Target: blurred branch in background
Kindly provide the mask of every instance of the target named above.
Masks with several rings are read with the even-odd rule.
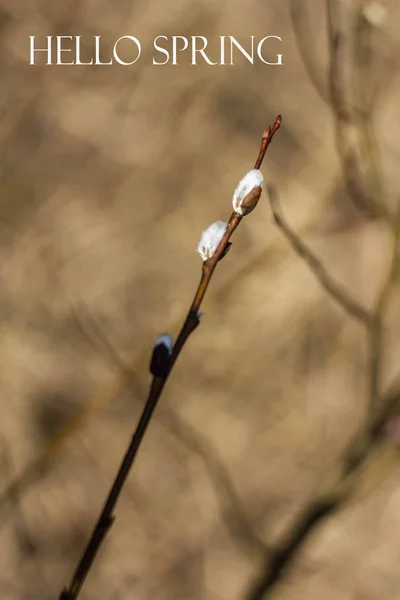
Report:
[[[271,141],[281,125],[281,116],[278,114],[273,125],[264,131],[261,141],[261,146],[253,169],[241,180],[234,193],[233,200],[233,211],[227,223],[221,222],[214,223],[201,235],[198,249],[203,261],[200,281],[187,315],[174,344],[169,335],[161,335],[154,345],[150,368],[153,377],[146,402],[138,422],[92,533],[74,572],[69,585],[63,589],[59,600],[75,600],[78,596],[104,539],[115,520],[114,510],[137,454],[167,380],[182,349],[190,336],[200,324],[201,317],[200,308],[211,279],[220,260],[224,258],[231,245],[230,238],[240,224],[243,217],[253,211],[261,195],[263,178],[259,170]]]
[[[294,0],[289,0],[289,6],[292,28],[295,35],[295,39],[300,58],[308,77],[319,97],[325,104],[330,106],[330,97],[322,77],[319,73],[314,61],[315,51],[312,45],[312,37],[309,31],[309,14],[304,3]]]
[[[344,20],[342,3],[338,0],[326,0],[327,27],[328,37],[329,59],[328,77],[330,96],[335,122],[335,130],[338,155],[341,161],[343,176],[351,199],[358,208],[365,214],[370,217],[382,216],[386,211],[384,206],[371,194],[371,190],[363,174],[358,137],[358,128],[353,102],[348,87],[348,60],[345,59],[344,42],[347,35],[342,24]],[[363,131],[369,117],[365,117],[363,121]]]
[[[354,15],[354,7],[345,5],[339,0],[326,0],[328,54],[329,58],[328,75],[328,85],[326,89],[315,61],[315,51],[309,29],[309,14],[306,4],[290,0],[290,16],[299,54],[307,74],[321,100],[332,107],[335,123],[335,132],[338,155],[341,162],[343,176],[350,198],[366,217],[384,217],[390,222],[387,206],[383,202],[383,182],[376,142],[373,132],[373,119],[378,97],[387,87],[387,82],[375,83],[372,73],[372,36],[375,25],[369,22],[364,1],[359,2]]]
[[[332,277],[322,263],[294,232],[288,225],[283,216],[278,198],[277,190],[271,185],[268,188],[268,193],[270,204],[275,222],[289,241],[292,247],[299,256],[305,260],[322,286],[331,297],[352,317],[358,320],[368,328],[372,327],[373,319],[369,312],[360,304],[352,298],[350,294],[339,285]]]
[[[399,259],[398,252],[400,241],[400,227],[396,227],[390,266],[379,293],[375,309],[369,313],[351,298],[331,277],[326,269],[301,240],[288,226],[282,215],[276,191],[270,185],[269,196],[272,212],[276,223],[290,242],[295,251],[305,260],[323,287],[349,314],[364,324],[369,335],[371,360],[368,364],[371,381],[366,425],[352,440],[337,466],[328,474],[315,498],[302,510],[282,542],[277,548],[267,552],[265,569],[258,580],[253,584],[247,596],[248,600],[261,600],[270,596],[276,584],[280,582],[285,570],[292,565],[302,547],[320,524],[335,513],[356,494],[368,475],[369,470],[375,475],[377,469],[375,463],[380,460],[386,468],[385,459],[388,451],[394,456],[393,467],[397,464],[398,455],[397,449],[393,453],[393,441],[389,439],[388,430],[393,419],[397,419],[400,411],[400,396],[398,390],[389,393],[382,397],[380,389],[383,352],[382,337],[382,324],[387,301],[392,287],[396,280]],[[382,446],[386,446],[385,453],[375,451]]]
[[[367,364],[369,384],[366,422],[350,443],[339,462],[327,476],[313,499],[306,505],[276,548],[266,554],[264,566],[259,576],[251,585],[246,598],[250,600],[260,600],[271,597],[277,583],[281,581],[286,572],[293,564],[302,548],[321,525],[358,494],[367,480],[367,490],[371,488],[371,480],[379,484],[386,473],[388,455],[393,470],[398,463],[398,427],[400,408],[400,397],[398,388],[383,395],[382,390],[382,370],[384,355],[383,329],[391,291],[397,280],[399,264],[400,232],[400,203],[393,216],[389,211],[383,199],[382,175],[379,168],[380,158],[371,131],[372,104],[370,95],[371,89],[369,66],[371,52],[368,23],[363,12],[363,2],[359,8],[356,17],[357,25],[353,34],[355,53],[355,93],[357,108],[348,109],[346,85],[343,78],[345,71],[340,55],[345,34],[340,23],[341,2],[337,0],[327,0],[326,4],[330,55],[329,79],[331,99],[336,124],[337,146],[350,196],[358,207],[372,214],[378,208],[378,214],[384,217],[392,239],[392,252],[388,269],[377,295],[374,305],[370,310],[364,308],[356,301],[334,280],[321,262],[287,224],[282,214],[276,190],[269,186],[269,199],[274,220],[296,252],[308,265],[327,293],[341,305],[348,314],[361,322],[366,328],[369,350],[369,360]],[[360,141],[354,144],[349,138],[350,130],[355,126],[360,132]],[[362,170],[358,158],[360,149],[369,167],[365,175]],[[292,2],[292,18],[294,22],[301,14],[300,8],[295,8]],[[390,437],[391,423],[395,423],[395,440]],[[312,81],[320,93],[320,85],[313,74]],[[305,65],[308,74],[313,70],[307,61]],[[307,54],[304,50],[301,54],[304,61]]]

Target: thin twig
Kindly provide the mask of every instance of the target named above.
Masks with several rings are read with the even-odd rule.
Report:
[[[367,21],[363,13],[364,4],[360,3],[356,10],[355,25],[353,32],[354,59],[355,67],[352,79],[353,83],[356,121],[360,140],[359,142],[360,152],[367,167],[365,177],[367,181],[366,185],[373,204],[377,207],[380,214],[385,217],[388,224],[392,223],[391,215],[384,201],[383,176],[380,161],[379,153],[374,135],[372,119],[374,104],[374,92],[371,79],[371,60],[372,56],[371,37],[371,26]]]
[[[297,0],[290,0],[289,5],[290,15],[296,43],[302,63],[308,77],[320,99],[326,104],[330,104],[329,94],[324,87],[323,83],[316,73],[315,65],[310,57],[314,53],[314,48],[310,49],[308,42],[313,42],[313,37],[310,32],[302,28],[302,23],[307,27],[310,21],[309,15],[302,4]]]
[[[347,104],[344,86],[342,79],[341,60],[341,55],[343,40],[343,34],[339,25],[340,16],[338,6],[338,0],[326,0],[326,9],[329,52],[329,67],[328,78],[329,88],[332,106],[336,117],[342,122],[350,122],[352,116]]]
[[[266,550],[263,569],[261,575],[252,583],[246,596],[246,600],[265,600],[273,593],[277,584],[282,580],[282,576],[292,564],[310,537],[321,523],[335,514],[347,504],[354,496],[362,482],[362,478],[379,458],[384,456],[377,453],[377,460],[373,451],[379,448],[385,437],[385,427],[392,415],[398,412],[400,396],[398,392],[388,392],[384,402],[385,409],[376,420],[367,445],[360,452],[359,433],[354,437],[341,459],[339,468],[335,467],[327,475],[318,491],[296,518],[282,542],[274,548]]]
[[[238,549],[254,556],[262,554],[267,550],[267,546],[253,526],[248,516],[233,479],[223,463],[215,446],[194,427],[170,408],[165,406],[160,408],[160,420],[177,439],[200,458],[217,495],[221,510],[221,516],[232,538],[237,544]]]
[[[246,597],[247,600],[262,600],[268,597],[271,592],[275,589],[275,585],[280,581],[282,574],[295,557],[310,533],[319,523],[324,518],[331,514],[335,506],[335,502],[319,500],[310,504],[296,521],[287,540],[277,548],[266,552],[265,559],[265,563],[261,577],[253,583]]]
[[[78,596],[89,571],[102,543],[114,520],[114,509],[143,439],[145,433],[169,375],[186,341],[199,324],[200,320],[200,307],[212,276],[219,261],[225,255],[228,248],[230,238],[241,221],[243,217],[234,211],[228,222],[226,230],[214,254],[203,262],[200,282],[186,318],[172,350],[172,354],[167,372],[164,376],[154,376],[152,381],[148,398],[135,431],[92,534],[74,573],[69,586],[61,592],[60,600],[75,600]],[[272,128],[268,128],[263,134],[260,151],[254,168],[258,169],[261,165],[267,149],[274,135],[281,123],[281,118],[279,114]]]
[[[399,212],[393,220],[393,225],[391,229],[393,239],[392,253],[389,267],[378,295],[373,312],[373,326],[370,331],[370,340],[369,344],[370,352],[370,372],[369,395],[369,430],[374,429],[375,413],[380,410],[380,394],[382,374],[383,344],[383,322],[391,290],[396,278],[399,266],[400,219],[400,209]]]
[[[29,522],[24,513],[23,506],[19,493],[14,493],[12,500],[15,509],[19,514],[19,522],[16,526],[16,534],[17,542],[20,547],[21,562],[26,566],[31,558],[35,564],[35,571],[40,579],[42,589],[48,591],[48,582],[37,551],[38,547],[36,537],[30,532]],[[12,458],[9,450],[10,446],[3,438],[0,443],[3,448],[1,459],[7,473],[12,470]],[[39,588],[39,580],[35,583]]]
[[[280,205],[276,189],[272,186],[268,186],[268,193],[270,204],[275,222],[289,241],[296,253],[305,260],[322,286],[335,301],[352,317],[360,321],[370,329],[373,322],[372,315],[355,300],[350,295],[341,285],[332,278],[322,263],[289,226],[284,219]]]
[[[328,81],[332,107],[335,119],[335,135],[338,154],[341,164],[343,175],[348,192],[355,206],[361,210],[369,217],[376,217],[378,207],[374,205],[366,188],[360,162],[358,148],[353,135],[355,126],[354,111],[350,107],[347,99],[343,73],[345,67],[341,57],[343,48],[344,36],[340,22],[340,13],[338,0],[326,0],[327,29],[328,35],[329,59]]]

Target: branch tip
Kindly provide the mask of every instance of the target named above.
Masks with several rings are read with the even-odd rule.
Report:
[[[278,114],[272,127],[273,128],[269,127],[264,131],[261,142],[261,146],[259,154],[255,164],[254,169],[259,169],[262,163],[267,149],[274,135],[279,128],[282,122],[282,118],[280,114]]]

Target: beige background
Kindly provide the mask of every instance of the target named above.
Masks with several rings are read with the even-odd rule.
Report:
[[[287,1],[136,0],[71,1],[3,0],[0,4],[1,81],[0,90],[0,316],[1,496],[0,505],[0,598],[53,600],[68,580],[101,505],[144,402],[149,382],[148,363],[154,338],[165,330],[175,336],[198,281],[202,262],[194,250],[202,230],[213,221],[230,217],[232,192],[240,177],[254,165],[262,132],[280,111],[284,122],[268,152],[263,171],[266,181],[277,185],[288,221],[315,251],[334,276],[366,307],[371,307],[390,260],[390,237],[383,219],[370,219],[355,208],[345,188],[335,141],[333,113],[309,79],[299,51],[305,52],[320,90],[328,98],[328,50],[323,2],[298,1],[298,48]],[[274,545],[315,491],[323,474],[332,466],[366,414],[368,378],[366,333],[321,288],[307,265],[295,254],[273,222],[265,193],[256,211],[241,224],[229,254],[218,268],[204,304],[204,320],[188,343],[172,375],[117,510],[117,519],[86,584],[81,598],[155,600],[245,600],[264,569],[265,545]],[[395,461],[381,478],[335,516],[319,525],[270,597],[285,600],[395,600],[400,598],[399,467]],[[373,33],[372,81],[378,88],[374,116],[376,145],[383,174],[385,204],[393,209],[400,191],[399,164],[398,2],[386,0],[387,18]],[[274,34],[283,37],[284,67],[272,67],[240,61],[233,67],[154,67],[148,59],[152,38],[161,34],[250,37]],[[108,44],[125,34],[138,36],[148,52],[133,67],[28,67],[28,35],[102,35]],[[394,292],[386,318],[384,389],[398,376],[399,344],[398,294]],[[133,369],[133,385],[125,387],[123,364]],[[351,2],[346,3],[346,35],[351,37]],[[39,471],[34,464],[47,450],[49,461]],[[58,446],[52,436],[64,426]]]

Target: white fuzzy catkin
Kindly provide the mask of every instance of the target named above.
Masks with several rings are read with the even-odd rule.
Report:
[[[197,248],[197,250],[204,261],[212,257],[214,254],[227,229],[227,223],[222,221],[217,221],[208,227],[201,235]]]
[[[263,176],[260,170],[256,169],[253,169],[246,173],[246,174],[241,180],[234,191],[232,204],[235,212],[243,216],[243,212],[242,205],[243,201],[246,197],[254,188],[258,187],[262,188],[263,182]]]

